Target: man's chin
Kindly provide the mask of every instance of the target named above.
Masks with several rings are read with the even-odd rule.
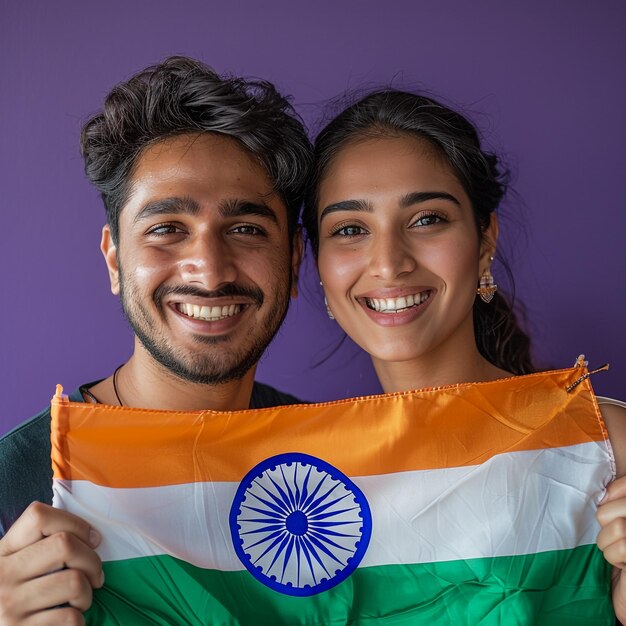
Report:
[[[225,350],[222,346],[217,355],[209,356],[201,356],[177,355],[170,351],[159,349],[152,345],[143,344],[152,358],[164,368],[169,374],[189,383],[207,385],[220,385],[243,379],[256,364],[262,355],[265,346],[253,348],[245,352],[235,355],[230,351],[229,358],[225,358]],[[215,343],[204,341],[208,337],[203,337],[203,345]],[[218,337],[212,337],[208,339],[221,339]]]

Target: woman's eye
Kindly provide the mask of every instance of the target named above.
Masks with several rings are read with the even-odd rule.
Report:
[[[333,236],[345,237],[348,238],[358,236],[363,234],[366,232],[364,228],[360,226],[356,225],[346,225],[338,228],[334,230],[331,234]]]
[[[418,226],[425,227],[434,225],[445,221],[445,219],[440,215],[432,213],[419,216],[410,226]]]

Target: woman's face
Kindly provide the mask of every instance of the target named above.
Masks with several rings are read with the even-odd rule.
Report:
[[[359,141],[344,146],[327,168],[320,187],[318,208],[319,238],[319,270],[330,309],[348,335],[377,361],[411,361],[444,349],[460,358],[465,350],[475,350],[472,313],[478,279],[494,248],[489,243],[495,240],[495,219],[481,243],[468,196],[445,160],[426,142],[409,135]]]

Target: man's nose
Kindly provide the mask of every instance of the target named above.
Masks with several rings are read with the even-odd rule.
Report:
[[[386,280],[392,280],[410,273],[417,267],[417,263],[414,252],[409,243],[402,234],[395,231],[375,234],[370,251],[370,270],[373,276]]]
[[[178,264],[182,278],[186,283],[195,284],[209,290],[214,290],[226,284],[235,282],[237,271],[233,252],[227,243],[219,233],[205,233],[191,238],[184,247]]]

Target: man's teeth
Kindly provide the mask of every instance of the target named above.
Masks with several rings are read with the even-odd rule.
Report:
[[[378,312],[387,313],[394,313],[422,303],[430,297],[430,291],[427,291],[397,298],[388,298],[384,299],[370,298],[366,298],[366,302],[368,307]]]
[[[176,305],[178,310],[185,315],[197,319],[205,321],[218,321],[230,317],[239,313],[242,309],[242,305],[236,304],[225,306],[203,306],[192,304],[180,303]]]

